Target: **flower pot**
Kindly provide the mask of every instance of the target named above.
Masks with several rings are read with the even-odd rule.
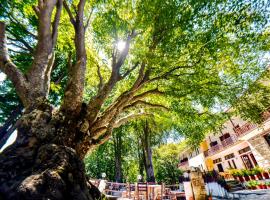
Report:
[[[238,178],[240,182],[244,182],[244,178],[241,176],[238,177]]]
[[[256,175],[259,180],[262,180],[263,178],[261,173],[260,173],[256,174]]]
[[[237,180],[237,176],[233,175],[232,175],[235,180]]]
[[[250,175],[250,177],[252,180],[256,180],[256,179],[255,175]]]
[[[255,186],[251,186],[252,191],[253,190],[256,190],[258,188]]]
[[[268,185],[267,188],[270,189],[270,185]]]
[[[259,185],[259,188],[262,189],[267,189],[265,185]]]
[[[212,197],[208,197],[208,200],[212,200]]]
[[[244,176],[245,181],[250,181],[250,180],[249,176]]]
[[[263,172],[263,175],[265,179],[269,179],[270,178],[268,173],[267,172]]]

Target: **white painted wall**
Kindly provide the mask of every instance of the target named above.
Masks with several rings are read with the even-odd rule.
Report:
[[[205,162],[205,158],[203,154],[204,153],[202,153],[198,154],[198,155],[194,157],[189,159],[188,162],[190,167],[199,167],[201,170],[207,170]],[[202,169],[201,168],[202,165]]]

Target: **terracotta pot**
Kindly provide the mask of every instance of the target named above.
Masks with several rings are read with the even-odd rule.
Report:
[[[250,181],[250,180],[249,176],[244,176],[245,181]]]
[[[260,173],[256,174],[256,175],[259,180],[262,180],[263,178],[261,173]]]
[[[251,188],[252,190],[256,190],[258,188],[256,186],[252,186]]]
[[[266,189],[268,188],[264,185],[259,185],[259,188],[262,189]]]
[[[270,178],[268,173],[267,172],[263,172],[263,175],[265,179],[269,179]]]
[[[240,182],[244,182],[244,178],[241,176],[238,177],[238,178]]]
[[[256,179],[255,175],[250,175],[250,177],[252,180],[256,180]]]
[[[269,185],[266,187],[270,189],[270,185]]]
[[[208,200],[212,200],[212,197],[208,197]]]

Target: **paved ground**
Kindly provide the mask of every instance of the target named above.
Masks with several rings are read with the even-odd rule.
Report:
[[[258,190],[254,191],[250,190],[244,190],[236,192],[235,193],[234,198],[232,197],[228,199],[232,199],[249,200],[270,200],[270,191],[269,189],[267,190]],[[213,198],[213,200],[224,200],[221,198]],[[249,194],[247,195],[242,195],[244,194]],[[241,195],[238,195],[239,194]]]

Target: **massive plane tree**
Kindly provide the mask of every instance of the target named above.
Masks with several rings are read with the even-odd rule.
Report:
[[[175,0],[129,1],[43,0],[11,1],[1,0],[0,9],[0,69],[12,83],[23,107],[23,113],[15,125],[17,130],[17,140],[0,154],[0,197],[6,199],[98,199],[98,194],[93,186],[87,180],[82,160],[88,152],[109,139],[114,128],[139,117],[151,117],[154,113],[165,115],[178,124],[182,133],[196,138],[200,131],[197,121],[203,120],[205,126],[211,124],[217,105],[229,105],[265,68],[264,62],[260,61],[268,47],[267,19],[264,15],[268,6],[256,1],[244,1]],[[56,90],[63,91],[55,94]]]

